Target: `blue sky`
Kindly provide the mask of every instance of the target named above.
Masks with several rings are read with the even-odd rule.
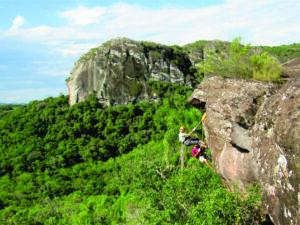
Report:
[[[199,40],[212,40],[216,39],[230,41],[240,35],[244,43],[250,43],[254,45],[276,45],[296,43],[300,43],[300,0],[294,0],[194,0],[141,0],[137,1],[131,0],[118,1],[112,0],[0,0],[0,103],[27,103],[33,100],[40,100],[50,96],[57,97],[60,93],[67,94],[67,89],[65,82],[77,59],[91,48],[96,47],[109,40],[116,37],[126,37],[136,40],[145,40],[168,44],[175,44],[182,45]]]

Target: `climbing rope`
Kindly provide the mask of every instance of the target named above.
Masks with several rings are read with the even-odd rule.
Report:
[[[192,133],[196,131],[197,127],[202,123],[202,125],[205,121],[207,117],[206,112],[205,112],[202,117],[201,121],[197,124],[195,128],[193,128]],[[201,129],[202,131],[202,139],[204,136],[204,132],[203,125]]]
[[[203,115],[201,120],[197,125],[192,131],[193,133],[201,123],[204,124],[204,123],[207,118],[207,116],[206,111]],[[216,136],[215,137],[220,139],[225,143],[231,143],[231,141],[223,139],[223,138]],[[204,136],[204,130],[202,125],[202,139]]]
[[[206,111],[203,115],[201,120],[196,126],[193,130],[193,133],[202,122],[202,125],[205,121],[207,117],[206,115]]]

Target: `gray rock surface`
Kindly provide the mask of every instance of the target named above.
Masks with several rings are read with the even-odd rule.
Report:
[[[212,41],[207,40],[203,40],[201,41],[197,41],[193,43],[188,44],[184,46],[183,47],[184,51],[186,52],[189,57],[191,61],[193,66],[201,62],[207,58],[207,52],[212,50],[213,51],[217,53],[218,52],[224,52],[223,50],[229,47],[230,46],[230,42],[223,41],[217,40],[210,40]]]
[[[273,84],[229,78],[212,77],[204,80],[189,98],[189,102],[199,109],[205,109],[207,113],[207,118],[204,124],[208,144],[212,152],[214,167],[226,183],[237,183],[242,190],[255,181],[263,187],[263,196],[268,213],[275,224],[299,224],[299,180],[300,118],[300,78],[293,79],[280,88]]]
[[[114,105],[124,105],[130,102],[149,101],[157,94],[150,91],[147,85],[147,80],[162,81],[170,83],[192,86],[192,82],[190,70],[191,63],[187,56],[181,53],[176,53],[172,48],[153,43],[139,42],[124,38],[115,38],[97,48],[91,50],[80,58],[76,63],[74,68],[71,72],[71,77],[67,82],[70,98],[70,106],[86,99],[90,93],[94,93],[99,98],[101,102],[111,106]]]
[[[140,42],[124,38],[116,38],[107,42],[96,48],[92,49],[81,57],[75,64],[75,66],[71,72],[71,77],[66,81],[68,87],[70,99],[70,105],[80,102],[86,99],[89,94],[94,93],[100,100],[100,102],[109,106],[118,105],[125,105],[131,102],[148,101],[155,101],[157,94],[147,85],[147,81],[162,81],[170,83],[195,87],[198,83],[197,79],[194,74],[196,73],[195,65],[206,58],[207,51],[212,50],[220,53],[225,47],[229,45],[229,42],[215,41],[202,41],[186,45],[182,47],[178,46],[168,46],[150,42]]]

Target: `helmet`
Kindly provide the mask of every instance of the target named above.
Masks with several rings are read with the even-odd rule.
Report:
[[[185,126],[181,126],[180,129],[184,131],[186,130]]]

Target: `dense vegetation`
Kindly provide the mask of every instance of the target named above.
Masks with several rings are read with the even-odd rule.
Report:
[[[12,112],[13,112],[13,110],[17,108],[23,106],[19,104],[3,104],[1,105],[0,106],[0,119],[4,116]]]
[[[246,79],[251,79],[270,82],[280,82],[280,74],[282,70],[282,67],[279,61],[275,57],[270,56],[268,52],[263,52],[256,49],[251,48],[250,44],[246,45],[245,46],[241,44],[241,38],[239,37],[233,40],[228,46],[223,45],[222,51],[217,51],[213,48],[208,50],[206,58],[200,63],[196,66],[199,74],[213,75],[217,75],[225,77],[234,77]]]
[[[300,43],[294,43],[289,45],[271,46],[261,46],[259,47],[277,57],[280,61],[285,62],[295,58],[300,57]]]
[[[200,53],[202,49],[202,51],[206,51],[204,50],[211,47],[211,46],[215,46],[216,48],[215,50],[219,51],[225,48],[230,45],[230,42],[218,40],[209,41],[205,40],[198,40],[198,41],[191,43],[187,44],[182,47],[183,51],[188,53],[194,50],[199,51],[199,53]]]
[[[184,123],[190,130],[197,124],[203,114],[187,104],[187,97],[192,93],[189,87],[171,86],[165,83],[157,83],[151,87],[160,90],[161,97],[169,97],[155,103],[140,103],[121,107],[103,108],[92,95],[85,101],[70,107],[68,105],[68,96],[53,97],[40,101],[34,101],[4,116],[0,121],[0,212],[1,224],[197,224],[255,224],[261,221],[260,205],[261,201],[257,188],[245,195],[227,191],[217,174],[203,164],[191,157],[190,148],[185,150],[185,166],[183,170],[178,169],[180,144],[177,139],[178,127]],[[201,126],[196,133],[201,137]]]
[[[300,57],[300,43],[295,43],[287,45],[271,46],[253,46],[247,45],[251,48],[257,50],[257,52],[263,52],[259,50],[262,50],[275,57],[281,62],[284,63],[295,58]],[[221,49],[223,49],[227,47],[231,44],[230,42],[220,41],[221,40],[210,41],[202,40],[198,40],[198,41],[184,45],[182,48],[184,52],[189,52],[194,50],[198,50],[202,49],[203,50],[208,47],[211,43],[215,42],[215,44],[218,48],[217,51]],[[235,41],[241,38],[237,38],[233,41]]]

